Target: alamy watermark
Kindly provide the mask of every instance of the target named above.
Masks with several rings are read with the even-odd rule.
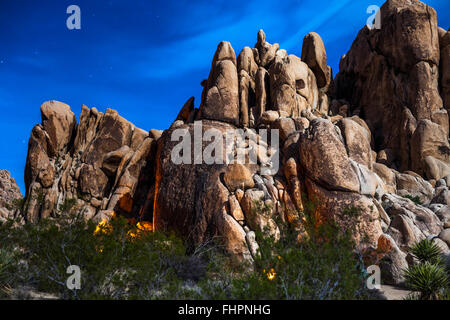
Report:
[[[171,151],[171,159],[174,164],[230,164],[234,163],[243,164],[259,164],[260,166],[262,175],[273,175],[278,172],[279,166],[279,129],[260,129],[258,132],[253,129],[229,129],[224,132],[215,128],[203,129],[202,121],[194,121],[193,138],[191,131],[187,128],[178,128],[173,131],[171,137],[171,141],[180,141]],[[204,142],[208,143],[203,149]],[[267,142],[270,135],[270,143]]]
[[[81,270],[79,266],[75,265],[71,265],[67,267],[66,273],[71,275],[67,278],[66,285],[69,290],[80,290],[81,288]]]
[[[377,289],[381,289],[381,274],[380,267],[376,265],[372,265],[367,268],[367,273],[370,274],[366,281],[367,288],[370,290]]]
[[[378,30],[381,29],[381,18],[380,7],[376,5],[371,5],[367,8],[366,12],[367,14],[371,14],[371,15],[367,20],[366,24],[369,29],[369,30],[376,29]]]
[[[71,15],[66,19],[66,25],[69,30],[81,30],[81,8],[77,5],[71,5],[67,7],[66,13]],[[376,5],[370,5],[366,10],[366,14],[372,14],[368,18],[366,24],[370,30],[375,29],[381,29],[381,20],[380,7]]]
[[[75,5],[71,5],[67,7],[66,13],[71,15],[67,18],[66,23],[66,25],[69,30],[80,30],[81,28],[81,10],[79,6]]]

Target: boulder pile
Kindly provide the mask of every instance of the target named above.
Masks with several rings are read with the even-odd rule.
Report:
[[[155,229],[174,231],[190,242],[201,243],[219,237],[227,250],[238,258],[251,261],[259,247],[255,231],[266,231],[277,239],[280,235],[280,223],[291,224],[303,237],[302,214],[307,202],[315,202],[318,217],[335,221],[343,228],[355,227],[354,237],[361,252],[377,251],[385,258],[381,264],[386,283],[398,284],[403,281],[401,270],[413,261],[409,253],[411,245],[422,239],[432,237],[449,254],[450,200],[450,150],[449,139],[450,85],[450,32],[438,27],[436,11],[418,0],[388,0],[381,8],[381,29],[362,28],[349,52],[341,58],[339,73],[334,80],[322,39],[316,32],[304,37],[301,57],[290,55],[277,44],[270,44],[260,29],[254,48],[246,47],[237,56],[229,42],[221,42],[216,49],[208,79],[202,82],[203,90],[200,105],[196,109],[193,97],[187,101],[168,130],[140,130],[109,108],[105,113],[83,106],[79,123],[68,106],[60,102],[48,101],[41,106],[42,123],[35,126],[31,134],[25,172],[26,189],[24,219],[29,222],[62,214],[61,205],[74,198],[73,210],[88,219],[100,221],[116,214],[153,222]],[[193,160],[176,164],[172,158],[180,141],[172,138],[180,133],[195,137],[196,125],[201,122],[201,136],[210,131],[224,137],[227,131],[238,129],[245,135],[263,143],[243,150],[245,159],[255,156],[256,161],[212,163],[196,162],[196,150],[208,148],[211,139],[200,139],[200,146],[189,139],[190,151],[182,156]],[[261,148],[274,146],[263,137],[264,130],[277,129],[279,134],[279,166],[272,172],[263,169],[267,164],[267,156]],[[239,144],[221,145],[216,149],[238,154],[241,150]],[[357,221],[349,219],[348,210],[356,207],[359,216]],[[16,197],[0,193],[2,200]],[[11,187],[0,180],[3,191]]]

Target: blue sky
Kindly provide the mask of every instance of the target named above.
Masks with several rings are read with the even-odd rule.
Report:
[[[234,0],[219,1],[169,0],[69,0],[0,0],[0,125],[0,169],[9,169],[24,193],[23,175],[29,135],[33,126],[40,122],[40,105],[47,100],[58,100],[69,104],[78,118],[82,104],[104,111],[108,108],[116,109],[121,115],[139,127],[148,130],[152,128],[164,129],[169,126],[186,100],[191,96],[196,96],[196,106],[199,106],[201,91],[200,82],[208,77],[211,61],[218,43],[223,40],[230,41],[237,55],[244,46],[254,46],[258,29],[264,29],[269,43],[277,42],[290,53],[300,56],[302,39],[310,31],[318,32],[323,38],[327,51],[329,63],[336,74],[341,55],[347,52],[352,42],[369,17],[366,10],[369,5],[382,5],[382,0],[298,0],[294,1]],[[450,2],[446,0],[429,0],[425,2],[437,9],[439,25],[446,29],[450,28]],[[68,30],[66,26],[67,7],[74,4],[81,8],[81,30]]]

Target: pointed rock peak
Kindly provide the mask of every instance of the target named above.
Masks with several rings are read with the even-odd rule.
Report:
[[[176,119],[177,120],[181,120],[185,122],[188,120],[191,113],[194,109],[194,97],[190,97],[186,102],[180,111]]]
[[[258,57],[257,61],[260,66],[267,68],[273,61],[279,48],[279,44],[277,43],[273,44],[273,45],[267,42],[266,40],[266,36],[263,30],[261,29],[258,33],[257,39],[257,43],[255,45],[256,50],[257,48],[258,53]]]
[[[258,66],[255,60],[254,54],[253,50],[249,47],[244,47],[237,59],[237,67],[238,73],[242,70],[246,71],[247,73],[253,77],[255,76],[258,69]]]
[[[108,107],[105,113],[105,115],[118,115],[118,112],[116,110],[109,108]]]
[[[41,112],[42,120],[47,119],[50,114],[55,113],[62,115],[68,113],[72,113],[70,108],[71,107],[66,104],[58,101],[53,100],[42,103],[41,108],[40,107]]]
[[[19,203],[22,198],[22,195],[20,190],[16,183],[15,179],[11,177],[9,171],[4,170],[0,170],[0,222],[6,222],[6,220],[16,218],[18,213],[17,206],[13,203]]]
[[[233,62],[235,66],[236,64],[236,57],[235,52],[230,43],[231,42],[225,41],[223,41],[219,43],[219,44],[216,51],[213,62],[214,64],[217,62],[225,60],[229,60]]]
[[[258,32],[257,37],[257,43],[260,44],[264,43],[266,40],[266,36],[263,30],[261,28]]]
[[[68,105],[57,101],[47,101],[41,105],[41,112],[42,126],[49,136],[53,149],[57,152],[64,149],[70,143],[76,124],[76,119],[74,114]]]
[[[84,112],[89,112],[90,111],[89,107],[84,104],[83,104],[81,109],[82,111],[80,112],[86,111]]]
[[[226,41],[222,41],[218,46],[215,54],[210,73],[208,78],[207,85],[204,89],[204,95],[202,92],[202,103],[197,118],[222,121],[235,124],[239,124],[238,115],[239,117],[238,84],[237,63],[235,53],[230,43]]]
[[[320,88],[325,87],[329,83],[329,79],[327,61],[327,57],[325,47],[321,37],[315,32],[312,32],[304,37],[302,48],[302,54],[301,58],[309,67],[314,73],[316,77],[318,86]]]
[[[403,9],[408,8],[424,8],[428,7],[428,5],[421,1],[417,0],[389,0],[384,3],[382,7],[395,8],[397,12]]]

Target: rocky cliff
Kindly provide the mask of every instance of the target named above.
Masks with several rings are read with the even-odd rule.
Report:
[[[19,210],[22,205],[22,195],[18,186],[17,185],[15,180],[11,177],[9,172],[5,170],[0,170],[0,222],[5,220],[17,218],[20,214]]]
[[[153,222],[155,229],[175,231],[189,241],[199,243],[218,237],[229,252],[242,259],[251,260],[258,247],[255,231],[265,231],[277,238],[280,232],[278,223],[293,225],[301,237],[305,235],[301,213],[308,201],[317,204],[316,214],[320,221],[331,219],[346,229],[351,223],[358,230],[353,236],[363,252],[388,256],[382,263],[387,283],[400,283],[402,269],[410,263],[409,247],[421,238],[437,236],[450,224],[450,168],[449,123],[450,95],[450,32],[437,27],[437,13],[430,7],[417,0],[388,0],[381,9],[381,30],[362,28],[348,53],[341,60],[339,74],[333,79],[322,38],[313,32],[303,39],[302,58],[290,55],[277,44],[269,44],[263,31],[259,31],[254,48],[245,47],[237,57],[230,43],[221,41],[214,56],[209,77],[202,82],[203,92],[199,108],[195,108],[194,98],[188,100],[169,129],[162,132],[140,130],[109,108],[105,113],[83,106],[79,123],[67,105],[52,100],[41,105],[42,122],[33,128],[29,142],[25,173],[26,193],[23,214],[26,221],[33,222],[46,217],[59,217],[68,202],[72,202],[71,210],[89,219],[100,221],[116,215]],[[180,132],[193,137],[201,120],[201,137],[210,132],[223,136],[228,130],[237,129],[248,138],[243,147],[238,144],[219,144],[217,149],[255,159],[244,163],[195,161],[197,148],[207,149],[212,138],[188,142],[191,162],[175,163],[172,157],[180,141],[172,138]],[[266,151],[274,146],[264,138],[264,129],[278,129],[280,166],[275,171],[265,170],[271,160]],[[349,208],[357,208],[360,215],[358,221],[350,220],[345,213]],[[447,253],[449,243],[435,238]],[[262,142],[252,146],[251,141]]]

